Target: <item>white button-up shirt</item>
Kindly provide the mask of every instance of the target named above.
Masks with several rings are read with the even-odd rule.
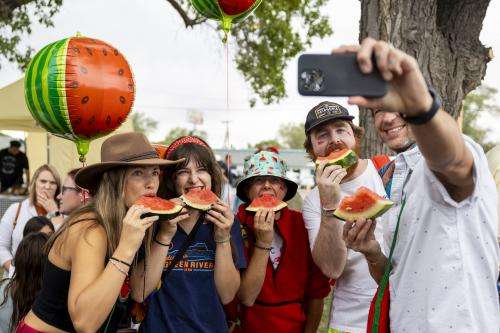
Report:
[[[496,285],[499,263],[499,248],[496,240],[497,216],[497,192],[481,147],[466,137],[466,144],[473,156],[475,189],[470,197],[460,202],[453,200],[442,184],[428,167],[417,146],[397,156],[390,198],[397,203],[383,218],[384,240],[387,254],[392,241],[403,197],[406,193],[406,205],[402,213],[393,260],[393,268],[390,278],[391,305],[390,316],[392,332],[465,332],[498,333],[500,329],[499,303]]]

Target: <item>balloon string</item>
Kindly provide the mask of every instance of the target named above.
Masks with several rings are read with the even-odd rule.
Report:
[[[89,193],[87,189],[83,189],[83,205],[86,205],[89,197]],[[82,156],[81,158],[80,156],[80,160],[82,164],[82,168],[87,167],[86,158]]]
[[[226,163],[228,183],[230,185],[230,167],[231,161],[229,151],[230,147],[229,124],[229,42],[228,40],[224,43],[225,51],[225,55],[226,65],[225,63],[226,71],[226,113],[228,117],[226,124],[226,130],[227,154]],[[230,192],[229,190],[230,186],[228,186],[227,195],[227,203],[231,206]]]

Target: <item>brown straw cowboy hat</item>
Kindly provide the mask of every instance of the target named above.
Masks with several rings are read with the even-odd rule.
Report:
[[[169,165],[176,164],[184,159],[174,161],[161,159],[155,149],[150,143],[144,134],[140,133],[131,132],[115,135],[110,137],[104,141],[101,147],[101,162],[82,168],[75,176],[75,183],[79,186],[88,190],[93,193],[97,190],[101,177],[104,172],[112,169],[118,167],[143,166],[158,165],[162,167]]]

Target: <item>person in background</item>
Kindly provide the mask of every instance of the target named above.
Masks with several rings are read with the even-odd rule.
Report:
[[[217,161],[218,164],[220,168],[222,177],[222,186],[221,199],[230,205],[231,210],[234,212],[235,210],[236,191],[229,181],[228,176],[228,168],[226,164],[222,161]]]
[[[63,183],[61,191],[57,198],[60,204],[59,207],[59,211],[61,215],[67,216],[82,206],[90,199],[89,196],[88,191],[81,188],[76,185],[75,180],[75,176],[81,168],[77,168],[72,170],[68,172],[66,177]]]
[[[17,186],[21,186],[23,183],[23,171],[27,171],[27,178],[29,184],[29,165],[27,157],[20,149],[21,143],[16,140],[10,141],[10,147],[0,150],[0,193],[6,191],[10,188]]]
[[[50,235],[54,233],[55,229],[52,223],[49,219],[44,216],[37,216],[30,219],[29,219],[24,228],[23,233],[23,239],[27,235],[31,233],[41,232]]]
[[[239,208],[237,216],[241,223],[246,237],[245,252],[249,265],[242,275],[242,282],[237,295],[242,304],[241,326],[238,332],[244,333],[257,332],[294,333],[311,333],[316,331],[320,322],[323,309],[323,300],[330,292],[329,281],[314,263],[310,251],[308,236],[301,213],[287,207],[275,213],[270,209],[259,209],[255,214],[245,210],[251,201],[264,195],[270,195],[280,200],[288,200],[296,194],[298,185],[286,177],[287,165],[276,152],[262,151],[252,156],[245,164],[244,176],[237,185],[238,196],[244,203]]]
[[[496,146],[489,150],[486,154],[490,171],[492,174],[496,184],[497,194],[499,194],[498,203],[497,207],[498,207],[499,214],[497,235],[497,239],[500,244],[500,145],[496,145]]]
[[[58,208],[57,197],[60,192],[60,186],[61,184],[59,175],[54,167],[46,164],[38,168],[35,172],[29,188],[29,197],[22,202],[12,204],[7,210],[1,220],[0,225],[0,264],[8,271],[13,269],[11,263],[12,259],[21,240],[22,240],[24,227],[29,219],[36,216],[47,216],[50,220],[51,214],[62,223],[62,217],[57,216]],[[52,223],[56,220],[55,218]]]
[[[14,257],[14,264],[16,267],[13,277],[5,279],[0,282],[0,333],[10,333],[14,331],[22,318],[28,313],[36,296],[41,288],[43,269],[47,259],[47,255],[44,248],[49,236],[41,232],[27,234],[20,243],[17,251]]]

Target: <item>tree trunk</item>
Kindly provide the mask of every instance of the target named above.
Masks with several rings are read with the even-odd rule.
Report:
[[[11,17],[13,11],[17,8],[30,2],[35,1],[33,0],[0,0],[0,21],[5,21]]]
[[[459,117],[462,101],[466,94],[479,86],[486,71],[486,65],[492,58],[492,52],[490,48],[485,48],[479,40],[479,36],[488,5],[491,0],[412,0],[361,0],[360,41],[366,37],[370,37],[387,41],[416,58],[427,81],[437,90],[443,101],[444,110],[455,118]],[[370,112],[360,109],[360,125],[364,127],[367,134],[362,144],[362,154],[367,157],[387,151],[380,142],[373,127],[373,120]]]

